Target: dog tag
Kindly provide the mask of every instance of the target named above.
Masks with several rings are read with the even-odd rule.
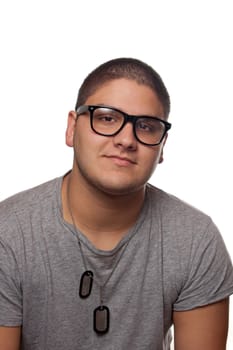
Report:
[[[87,298],[90,294],[92,289],[93,279],[93,272],[91,271],[85,271],[82,275],[81,277],[79,290],[79,294],[80,298]]]
[[[99,334],[102,335],[108,332],[109,328],[110,318],[110,312],[107,306],[101,305],[94,310],[94,331]]]

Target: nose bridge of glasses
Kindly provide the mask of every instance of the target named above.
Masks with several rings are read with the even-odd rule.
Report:
[[[133,126],[133,128],[137,119],[137,117],[135,116],[124,113],[121,113],[124,115],[124,119],[123,126],[122,126],[123,128],[126,124],[131,123]]]
[[[135,136],[135,130],[134,126],[136,119],[135,119],[136,117],[129,115],[125,113],[121,112],[122,118],[123,116],[123,121],[121,125],[116,134],[122,133],[122,131],[124,131],[128,132],[128,127],[126,131],[126,128],[127,124],[132,124],[129,129],[131,134],[132,134],[134,138]]]
[[[122,111],[122,116],[124,117],[123,122],[121,126],[119,131],[120,131],[124,128],[125,130],[125,126],[129,123],[132,124],[132,131],[134,131],[134,127],[136,119],[136,117],[131,115],[126,114],[128,113],[123,113]]]

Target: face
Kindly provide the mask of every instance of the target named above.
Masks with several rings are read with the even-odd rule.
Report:
[[[91,128],[89,114],[80,115],[76,121],[76,112],[69,112],[68,125],[66,133],[66,141],[67,145],[74,148],[74,159],[73,170],[78,180],[89,186],[109,194],[120,195],[124,195],[143,190],[146,183],[152,174],[158,163],[162,162],[162,155],[165,139],[159,146],[147,146],[139,143],[135,138],[133,132],[133,124],[127,123],[121,131],[117,135],[108,137],[96,134]],[[164,114],[162,105],[153,90],[132,80],[122,79],[119,79],[110,81],[103,85],[92,95],[87,100],[85,105],[107,105],[121,110],[131,115],[140,115],[157,116],[164,120]]]

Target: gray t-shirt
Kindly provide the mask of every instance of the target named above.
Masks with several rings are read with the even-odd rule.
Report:
[[[79,295],[79,287],[80,279],[85,269],[75,229],[63,220],[61,205],[61,190],[62,178],[58,178],[35,188],[16,195],[0,203],[0,326],[22,326],[23,342],[21,350],[84,350],[88,349],[103,350],[160,350],[169,349],[169,329],[172,324],[172,310],[188,310],[218,301],[233,293],[233,271],[230,259],[218,230],[209,217],[178,199],[150,185],[147,186],[146,199],[142,212],[135,225],[112,251],[103,251],[95,248],[80,231],[78,234],[88,269],[93,271],[94,279],[92,290],[89,298],[81,299]],[[108,333],[99,336],[93,329],[93,310],[100,305],[100,285],[106,283],[103,289],[103,301],[110,311],[110,327]]]

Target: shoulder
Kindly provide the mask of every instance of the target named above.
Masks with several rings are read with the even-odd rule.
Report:
[[[162,241],[163,241],[164,249],[169,251],[168,255],[171,259],[172,252],[176,255],[179,253],[184,262],[199,250],[205,249],[206,246],[217,247],[217,246],[223,250],[224,244],[222,236],[218,228],[210,216],[186,202],[174,196],[150,185],[148,188],[148,192],[151,204],[152,220],[158,220],[160,225]]]
[[[37,204],[41,201],[43,201],[47,199],[52,196],[53,196],[54,192],[61,181],[61,178],[59,177],[37,186],[18,193],[0,202],[0,211],[1,213],[11,210],[9,211],[14,211],[19,212],[26,209],[31,207],[33,205]]]
[[[163,259],[164,283],[167,291],[166,298],[170,299],[173,306],[174,310],[186,310],[216,302],[225,298],[233,292],[233,271],[230,257],[221,234],[210,216],[205,213],[173,195],[167,193],[159,189],[152,186],[148,186],[148,194],[151,204],[152,220],[155,226],[155,220],[159,221]]]
[[[148,190],[148,196],[151,202],[152,209],[159,211],[160,217],[168,223],[170,222],[174,225],[187,225],[191,226],[199,224],[205,226],[210,224],[211,220],[210,216],[205,213],[199,209],[188,203],[171,194],[164,191],[149,184],[147,188]]]
[[[1,202],[0,203],[0,235],[5,231],[7,227],[13,227],[16,223],[16,218],[29,217],[34,212],[38,211],[38,208],[45,208],[53,199],[55,203],[61,187],[62,177],[59,177],[42,184],[30,189],[25,190],[10,197]]]

